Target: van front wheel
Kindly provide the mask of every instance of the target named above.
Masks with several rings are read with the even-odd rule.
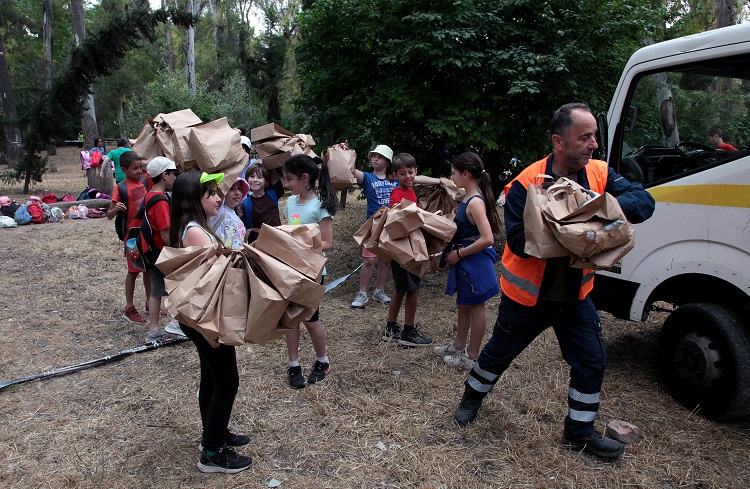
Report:
[[[738,315],[727,307],[717,303],[697,302],[680,306],[665,321],[660,335],[658,354],[661,374],[668,389],[676,400],[691,410],[696,410],[705,417],[719,421],[726,421],[740,418],[750,414],[750,333]]]

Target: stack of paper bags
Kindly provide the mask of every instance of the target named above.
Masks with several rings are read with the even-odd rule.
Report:
[[[225,177],[218,188],[225,194],[240,174],[250,156],[242,148],[239,132],[229,126],[227,119],[223,118],[203,124],[201,119],[189,109],[185,109],[167,114],[160,114],[146,122],[133,146],[133,150],[148,160],[156,156],[164,156],[174,161],[181,171],[198,170],[210,173],[224,173]]]
[[[457,187],[452,180],[445,178],[440,178],[440,185],[415,185],[414,190],[417,196],[419,207],[429,212],[435,213],[439,213],[448,218],[452,219],[459,205],[462,201],[465,195],[465,190]]]
[[[165,288],[168,294],[165,304],[170,314],[180,322],[201,332],[208,342],[214,346],[221,344],[238,345],[245,343],[265,344],[284,335],[289,330],[283,325],[294,324],[309,319],[318,307],[326,288],[318,283],[326,259],[320,250],[320,232],[317,225],[298,226],[293,229],[272,228],[264,225],[256,242],[239,250],[225,249],[217,245],[182,248],[165,247],[162,251],[156,265],[165,274]]]
[[[409,200],[404,200],[392,208],[382,207],[353,235],[355,241],[379,257],[389,260],[394,260],[411,273],[421,277],[429,272],[437,269],[440,254],[456,232],[456,224],[451,220],[437,214],[425,211]]]
[[[312,157],[318,156],[310,148],[316,144],[311,135],[301,134],[293,134],[275,123],[272,123],[251,129],[251,139],[253,146],[261,159],[262,163],[266,169],[271,170],[282,167],[287,160],[293,155],[300,154],[306,154]]]

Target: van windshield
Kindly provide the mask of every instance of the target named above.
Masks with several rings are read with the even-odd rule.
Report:
[[[745,58],[734,57],[699,62],[673,68],[669,71],[646,74],[638,79],[631,92],[627,112],[621,115],[623,135],[620,162],[610,161],[625,178],[649,186],[701,171],[747,155],[750,142],[750,65]]]

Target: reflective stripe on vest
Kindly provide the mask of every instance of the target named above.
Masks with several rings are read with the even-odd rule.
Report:
[[[538,300],[547,260],[534,257],[520,257],[514,254],[506,244],[501,261],[502,264],[500,282],[503,293],[519,304],[527,306],[534,306]],[[608,170],[606,162],[592,159],[586,166],[586,175],[590,189],[600,194],[605,192]],[[530,184],[534,184],[538,175],[546,173],[547,157],[532,164],[507,185],[505,189],[509,189],[513,182],[518,181],[527,189]],[[593,289],[594,279],[594,270],[584,270],[578,296],[579,301],[585,299]]]

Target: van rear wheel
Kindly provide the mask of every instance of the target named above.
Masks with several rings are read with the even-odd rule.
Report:
[[[715,303],[697,302],[681,306],[668,316],[662,328],[659,341],[659,357],[660,369],[664,381],[674,398],[690,410],[696,410],[705,417],[719,421],[726,421],[740,418],[750,414],[750,334],[740,317],[728,307]]]

